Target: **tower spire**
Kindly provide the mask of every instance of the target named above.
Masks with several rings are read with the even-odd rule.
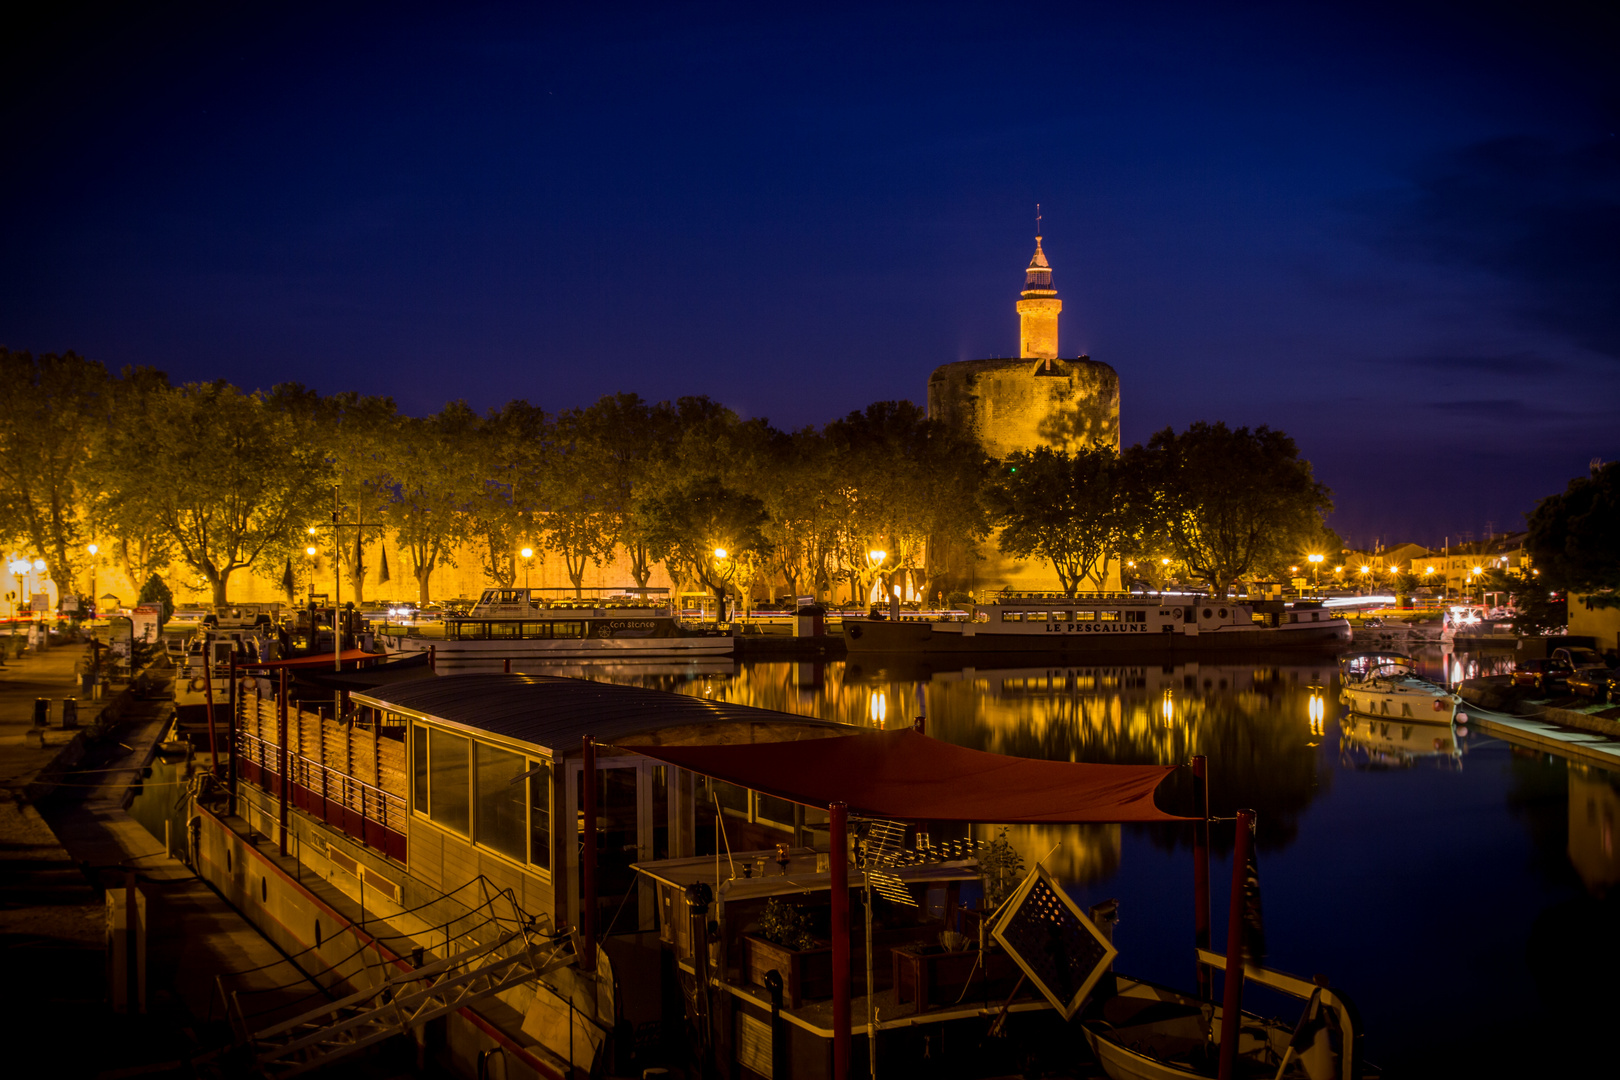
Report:
[[[1061,302],[1052,283],[1052,269],[1042,247],[1043,223],[1041,205],[1037,203],[1035,251],[1026,269],[1026,280],[1017,307],[1020,317],[1020,356],[1052,360],[1058,356],[1058,316],[1061,311]]]

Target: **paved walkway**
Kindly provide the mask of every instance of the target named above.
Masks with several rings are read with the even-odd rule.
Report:
[[[7,664],[0,672],[0,963],[13,987],[28,987],[0,1016],[0,1033],[12,1035],[11,1046],[53,1047],[64,1075],[118,1075],[179,1062],[230,1037],[213,979],[219,974],[264,967],[245,982],[285,983],[287,968],[279,951],[126,812],[133,782],[140,778],[170,720],[170,700],[135,701],[112,738],[91,744],[72,731],[47,730],[42,740],[33,727],[33,701],[40,696],[53,698],[52,725],[60,725],[60,698],[76,693],[75,666],[83,647],[63,647]],[[107,1003],[104,891],[121,890],[131,873],[148,901],[148,995],[146,1015],[116,1016]],[[41,773],[66,752],[75,764],[50,770],[55,789],[36,803],[30,798]],[[88,724],[93,709],[80,716]]]
[[[1620,741],[1594,732],[1566,727],[1531,717],[1517,717],[1473,706],[1465,706],[1460,712],[1467,714],[1469,727],[1516,744],[1532,746],[1558,755],[1577,758],[1620,771]]]

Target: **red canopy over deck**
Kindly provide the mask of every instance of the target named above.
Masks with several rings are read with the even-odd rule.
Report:
[[[622,746],[626,750],[811,807],[845,802],[853,813],[900,819],[1006,824],[1152,822],[1192,820],[1158,810],[1152,793],[1174,767],[1057,762],[1013,757],[955,746],[907,728],[791,742],[727,745]]]

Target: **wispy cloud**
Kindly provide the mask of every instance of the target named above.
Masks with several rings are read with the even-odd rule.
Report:
[[[1620,140],[1610,139],[1566,151],[1543,139],[1513,137],[1488,140],[1431,157],[1412,172],[1408,187],[1363,201],[1360,210],[1374,221],[1374,244],[1400,256],[1483,270],[1518,289],[1518,315],[1540,327],[1555,330],[1584,347],[1620,360],[1620,148]]]

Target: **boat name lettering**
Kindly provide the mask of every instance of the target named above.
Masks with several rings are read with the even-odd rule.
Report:
[[[1121,632],[1146,632],[1148,628],[1144,623],[1091,623],[1049,623],[1046,627],[1046,632],[1072,633],[1077,632],[1091,633],[1102,632],[1114,633]]]
[[[654,629],[657,625],[654,620],[646,619],[639,620],[623,619],[608,620],[607,626],[615,630],[626,629],[647,630]]]

